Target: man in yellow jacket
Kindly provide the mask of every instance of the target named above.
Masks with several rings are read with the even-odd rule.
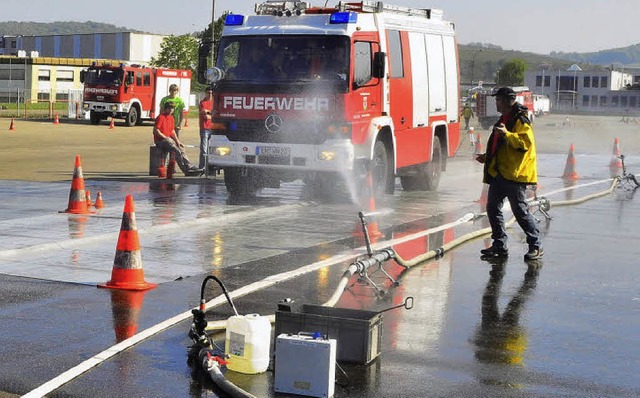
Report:
[[[477,155],[476,160],[484,165],[483,182],[489,184],[487,199],[487,215],[491,226],[493,243],[491,247],[481,250],[482,256],[499,257],[508,255],[506,230],[502,208],[505,199],[509,200],[513,214],[525,234],[529,250],[524,256],[525,260],[535,260],[543,256],[539,230],[535,219],[529,211],[525,198],[526,186],[537,184],[537,170],[535,142],[532,127],[527,115],[527,108],[516,102],[516,94],[511,88],[502,87],[494,94],[497,110],[502,116],[494,126],[487,143],[486,153]]]

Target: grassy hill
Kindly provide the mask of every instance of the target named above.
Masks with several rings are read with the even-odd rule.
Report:
[[[115,25],[90,21],[85,22],[65,21],[53,22],[49,23],[31,22],[4,21],[0,23],[0,35],[8,35],[17,36],[22,35],[26,36],[35,35],[55,35],[99,33],[134,32],[141,32],[138,30],[130,29],[123,27],[119,27]]]
[[[607,50],[602,50],[597,52],[581,53],[569,52],[571,53],[559,52],[552,52],[551,55],[556,58],[568,60],[573,62],[588,63],[604,65],[621,64],[627,66],[636,66],[640,65],[640,44]]]

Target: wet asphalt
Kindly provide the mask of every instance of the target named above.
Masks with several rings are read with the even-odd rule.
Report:
[[[273,314],[280,299],[289,298],[300,304],[320,304],[328,300],[352,258],[363,254],[363,240],[358,230],[356,213],[363,206],[351,203],[346,194],[335,198],[319,197],[298,183],[287,184],[279,190],[265,190],[256,201],[230,201],[220,180],[138,181],[95,179],[85,181],[92,193],[102,191],[107,207],[88,217],[58,213],[66,208],[70,184],[1,182],[0,240],[0,389],[9,396],[25,394],[124,339],[197,306],[203,276],[216,275],[233,292],[279,274],[339,256],[338,261],[234,299],[239,313]],[[640,367],[640,269],[637,262],[640,206],[628,184],[605,196],[574,206],[554,207],[553,202],[575,199],[608,189],[610,182],[602,182],[549,195],[551,221],[538,212],[545,250],[544,259],[528,264],[522,259],[527,247],[517,226],[510,229],[510,256],[502,261],[481,261],[478,251],[489,243],[485,238],[474,239],[437,258],[407,269],[389,261],[384,269],[400,283],[394,287],[379,270],[369,276],[385,294],[354,277],[336,307],[378,311],[400,304],[409,296],[416,300],[412,310],[397,309],[383,313],[381,355],[368,365],[341,363],[336,375],[335,397],[559,397],[640,397],[640,382],[635,375]],[[46,395],[53,397],[203,397],[224,396],[189,358],[191,341],[187,335],[191,320],[185,319],[100,364]],[[382,213],[375,219],[383,236],[375,240],[381,242],[454,221],[469,212],[480,213],[480,167],[472,162],[468,148],[450,163],[438,192],[398,192],[376,203]],[[110,278],[125,194],[133,194],[146,281],[160,284],[156,289],[136,294],[95,287]],[[483,218],[393,247],[404,257],[411,257],[486,226]],[[561,176],[567,156],[540,153],[540,195],[566,188]],[[287,396],[273,393],[273,369],[252,376],[226,371],[227,379],[258,397]],[[609,154],[578,155],[579,186],[608,179]],[[207,311],[208,320],[226,319],[234,312],[224,303]],[[640,173],[640,160],[628,157],[627,168]],[[207,300],[221,295],[218,286],[206,290]],[[301,359],[300,366],[316,366]]]

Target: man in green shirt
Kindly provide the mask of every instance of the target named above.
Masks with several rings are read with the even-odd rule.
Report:
[[[175,108],[173,114],[174,119],[175,123],[175,132],[178,137],[182,126],[183,116],[185,105],[182,99],[178,97],[179,89],[178,85],[172,83],[169,87],[169,95],[161,99],[160,105],[160,109],[164,109],[164,106],[167,101],[171,101],[175,104]]]

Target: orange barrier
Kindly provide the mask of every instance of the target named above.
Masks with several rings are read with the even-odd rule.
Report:
[[[75,159],[75,164],[69,198],[68,206],[64,213],[84,214],[91,213],[87,206],[84,182],[82,171],[80,156],[78,154]]]
[[[127,194],[124,209],[120,233],[118,239],[112,272],[111,280],[104,284],[97,285],[98,287],[107,288],[140,291],[156,288],[158,284],[149,283],[144,280],[144,272],[142,267],[142,263],[136,222],[133,196]]]
[[[55,117],[53,123],[53,124],[57,125],[60,124],[58,112],[57,114],[56,112]]]
[[[566,180],[575,180],[580,179],[576,171],[576,162],[574,154],[574,144],[572,143],[570,147],[563,174],[562,178]]]
[[[109,128],[110,129],[115,129],[115,127],[114,118],[112,117],[110,121]]]

